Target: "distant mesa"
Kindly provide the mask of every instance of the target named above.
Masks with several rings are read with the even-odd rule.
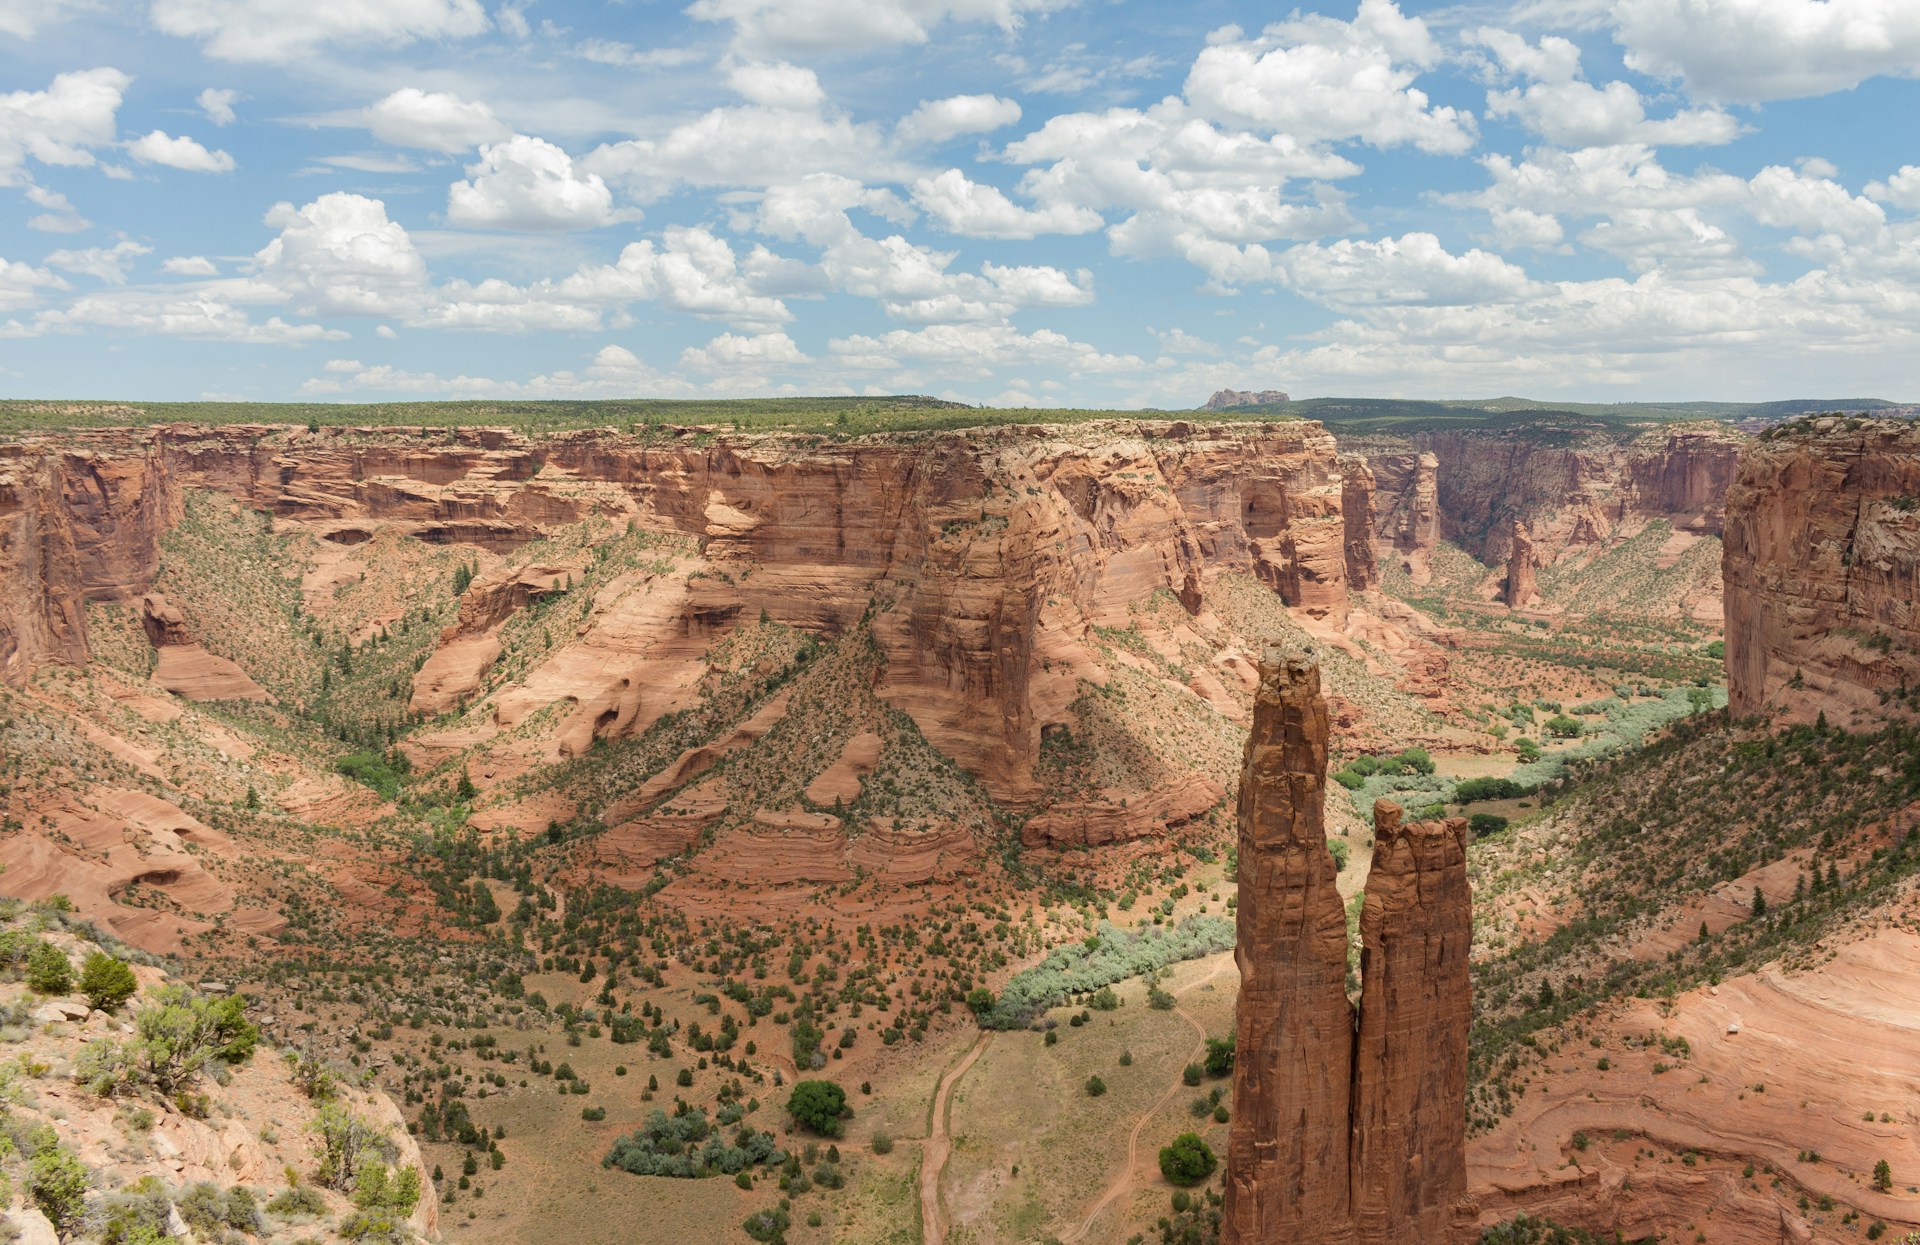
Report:
[[[1203,409],[1216,410],[1288,403],[1291,399],[1287,393],[1277,390],[1245,391],[1222,389],[1211,396],[1204,405]]]

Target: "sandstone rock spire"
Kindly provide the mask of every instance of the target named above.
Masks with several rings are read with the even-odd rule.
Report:
[[[1376,843],[1362,916],[1363,988],[1358,1020],[1346,994],[1347,944],[1344,914],[1323,829],[1328,717],[1314,655],[1269,648],[1264,656],[1239,797],[1238,1005],[1235,1108],[1229,1140],[1222,1245],[1397,1245],[1406,1241],[1445,1242],[1460,1233],[1456,1216],[1465,1194],[1465,1097],[1471,992],[1468,975],[1471,917],[1463,820],[1403,824],[1399,807],[1383,800],[1376,805]]]
[[[1323,812],[1329,724],[1317,657],[1270,647],[1259,662],[1260,678],[1238,802],[1239,842],[1237,1069],[1222,1230],[1223,1245],[1333,1245],[1353,1241],[1348,1180],[1353,1017],[1346,993],[1347,943],[1343,904],[1335,887],[1336,869],[1326,846]]]
[[[1511,608],[1521,608],[1535,600],[1538,595],[1535,572],[1536,564],[1533,542],[1524,524],[1517,517],[1511,522],[1508,568],[1502,594],[1504,602]]]
[[[1465,1104],[1471,1007],[1469,960],[1472,926],[1465,852],[1466,820],[1403,823],[1401,807],[1383,799],[1375,803],[1375,845],[1361,917],[1363,983],[1355,1054],[1350,1188],[1357,1243],[1446,1240],[1456,1204],[1465,1195]]]

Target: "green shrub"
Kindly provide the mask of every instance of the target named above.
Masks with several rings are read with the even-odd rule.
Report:
[[[172,1205],[159,1181],[152,1177],[146,1177],[102,1198],[96,1212],[101,1225],[99,1239],[102,1245],[163,1245],[169,1238],[168,1229]]]
[[[787,1209],[777,1206],[750,1214],[741,1226],[749,1238],[764,1245],[777,1245],[785,1241],[784,1232],[792,1224]]]
[[[342,1191],[354,1189],[363,1170],[393,1162],[398,1152],[385,1129],[354,1113],[338,1103],[327,1103],[320,1108],[310,1129],[316,1135],[320,1161],[314,1178],[323,1186]]]
[[[682,1178],[701,1178],[716,1175],[737,1175],[752,1167],[778,1163],[786,1159],[771,1134],[742,1126],[728,1142],[712,1124],[704,1109],[696,1108],[674,1117],[659,1109],[652,1110],[642,1127],[615,1142],[602,1164],[637,1175]]]
[[[1236,1037],[1230,1036],[1222,1039],[1208,1038],[1206,1044],[1205,1072],[1210,1076],[1217,1077],[1225,1077],[1233,1073]]]
[[[1502,816],[1476,812],[1469,817],[1469,830],[1476,839],[1504,832],[1509,826],[1509,820]]]
[[[50,943],[43,940],[36,943],[28,954],[26,964],[26,982],[37,993],[49,995],[64,995],[72,988],[73,980],[72,966],[66,954]]]
[[[134,1036],[122,1044],[118,1058],[126,1067],[127,1075],[164,1096],[177,1099],[208,1065],[217,1061],[235,1065],[250,1057],[258,1042],[258,1029],[245,1019],[245,1000],[237,995],[215,1000],[196,996],[182,986],[166,986],[151,993],[152,1002],[134,1015]],[[99,1068],[105,1068],[109,1062],[104,1052],[96,1058]]]
[[[1107,1088],[1103,1080],[1098,1075],[1092,1075],[1085,1081],[1085,1091],[1089,1097],[1098,1097],[1104,1095]]]
[[[90,1182],[90,1172],[71,1151],[56,1143],[32,1157],[28,1165],[27,1190],[34,1204],[45,1216],[63,1239],[75,1232],[86,1213],[86,1199]]]
[[[283,1219],[315,1217],[325,1214],[328,1204],[319,1191],[309,1186],[295,1184],[277,1194],[266,1205],[267,1212]]]
[[[128,964],[103,952],[96,951],[89,954],[83,963],[79,985],[80,990],[88,999],[91,1006],[97,1010],[111,1011],[127,1001],[137,991],[137,980]]]
[[[1159,1166],[1164,1177],[1176,1186],[1189,1187],[1203,1183],[1217,1167],[1217,1157],[1204,1140],[1195,1133],[1189,1132],[1181,1134],[1159,1152]]]
[[[831,1081],[815,1079],[797,1082],[788,1100],[787,1111],[799,1124],[820,1135],[838,1138],[842,1133],[841,1118],[846,1109],[846,1097],[843,1088]]]
[[[1488,800],[1513,799],[1531,795],[1534,788],[1508,778],[1483,777],[1463,780],[1455,785],[1453,799],[1455,803],[1464,804]]]
[[[1174,963],[1233,948],[1236,929],[1230,917],[1198,916],[1171,926],[1148,926],[1131,932],[1102,921],[1093,940],[1056,947],[1040,963],[1009,980],[991,1011],[981,1019],[983,1027],[1005,1030],[1027,1028],[1033,1018],[1073,994],[1088,992],[1129,978],[1149,974]]]

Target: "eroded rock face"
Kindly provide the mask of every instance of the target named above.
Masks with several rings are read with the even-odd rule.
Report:
[[[1239,798],[1239,878],[1236,959],[1242,977],[1236,1017],[1236,1070],[1222,1228],[1222,1245],[1330,1245],[1354,1241],[1349,1184],[1354,1018],[1346,995],[1347,942],[1343,903],[1335,887],[1336,869],[1326,846],[1324,808],[1329,722],[1317,658],[1274,648],[1264,653]]]
[[[152,676],[155,682],[185,699],[199,701],[231,699],[265,701],[272,699],[238,664],[209,652],[191,636],[184,614],[158,593],[149,593],[141,598],[143,630],[156,651],[157,660]]]
[[[1222,1234],[1223,1245],[1365,1245],[1449,1240],[1465,1230],[1465,1101],[1471,990],[1467,973],[1472,910],[1466,875],[1464,820],[1403,825],[1398,807],[1383,801],[1376,808],[1376,846],[1362,918],[1363,990],[1358,1016],[1348,1002],[1346,923],[1323,827],[1329,717],[1315,657],[1270,648],[1264,656],[1241,787],[1237,958],[1242,978],[1236,1024],[1235,1107],[1230,1135]]]
[[[1735,717],[1768,714],[1789,722],[1810,722],[1823,712],[1837,725],[1866,727],[1889,716],[1912,716],[1917,701],[1898,693],[1920,686],[1920,428],[1909,422],[1818,419],[1753,445],[1729,494],[1723,568],[1730,709]]]
[[[1376,478],[1376,539],[1393,549],[1417,584],[1429,575],[1428,555],[1443,535],[1486,563],[1496,565],[1508,559],[1514,518],[1526,523],[1537,567],[1610,547],[1662,521],[1684,540],[1721,534],[1725,503],[1746,437],[1721,425],[1692,424],[1655,428],[1627,440],[1602,425],[1587,426],[1570,417],[1565,428],[1422,432],[1403,437],[1369,436],[1342,440],[1343,447],[1366,455]]]
[[[1355,590],[1372,581],[1371,474],[1315,422],[1207,426],[1184,422],[1113,422],[860,438],[701,435],[636,437],[599,429],[532,438],[500,429],[421,430],[161,427],[80,432],[28,439],[0,461],[0,664],[16,682],[38,664],[86,659],[85,602],[129,598],[151,589],[159,542],[189,489],[212,489],[336,544],[370,539],[376,530],[500,551],[595,515],[686,538],[688,553],[655,587],[594,611],[586,632],[495,700],[493,730],[505,731],[557,700],[569,703],[560,754],[576,755],[598,739],[637,732],[679,706],[703,651],[738,620],[760,614],[809,631],[838,633],[868,615],[886,663],[879,694],[1005,801],[1031,797],[1042,730],[1064,716],[1083,679],[1099,674],[1088,627],[1129,625],[1129,612],[1166,592],[1195,610],[1222,574],[1253,575],[1315,624],[1343,625]],[[495,635],[503,619],[565,578],[568,567],[543,565],[498,581],[483,573],[411,689],[415,713],[442,714],[475,696],[500,652]],[[125,541],[134,551],[88,577],[71,570],[93,548]],[[1062,824],[1072,842],[1111,833],[1102,812],[1093,809]],[[1120,833],[1144,833],[1145,817],[1129,817]]]

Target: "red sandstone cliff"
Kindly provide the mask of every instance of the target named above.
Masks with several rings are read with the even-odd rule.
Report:
[[[1507,561],[1514,518],[1525,522],[1536,547],[1536,564],[1550,566],[1569,556],[1600,550],[1661,519],[1686,536],[1719,535],[1726,498],[1745,438],[1725,426],[1693,424],[1658,427],[1624,441],[1613,427],[1573,420],[1566,426],[1420,432],[1401,437],[1371,436],[1342,439],[1343,448],[1365,454],[1376,478],[1376,538],[1394,551],[1417,584],[1426,580],[1428,554],[1443,535],[1488,564]]]
[[[1837,725],[1868,725],[1888,714],[1912,715],[1920,705],[1906,691],[1920,687],[1920,428],[1909,422],[1824,418],[1793,426],[1754,443],[1729,494],[1723,567],[1730,710],[1737,717],[1765,714],[1803,723],[1823,712]]]
[[[1402,825],[1399,807],[1382,800],[1376,807],[1376,843],[1362,916],[1362,998],[1357,1018],[1346,993],[1347,949],[1344,915],[1323,825],[1329,720],[1316,657],[1274,649],[1265,653],[1239,798],[1238,998],[1236,1071],[1221,1238],[1224,1245],[1380,1245],[1453,1239],[1473,1220],[1465,1201],[1465,1100],[1472,989],[1467,971],[1472,927],[1463,820]]]
[[[161,539],[189,489],[212,489],[334,544],[356,545],[378,530],[492,551],[512,550],[559,527],[597,516],[687,538],[694,553],[643,600],[591,616],[587,635],[496,703],[491,731],[506,731],[556,700],[572,705],[560,730],[562,755],[574,755],[599,737],[636,732],[676,706],[672,662],[689,663],[737,619],[759,614],[811,631],[841,632],[868,614],[885,662],[880,694],[1002,799],[1029,797],[1040,737],[1098,672],[1090,628],[1129,626],[1131,610],[1166,592],[1196,611],[1221,574],[1254,575],[1315,625],[1338,627],[1373,574],[1369,473],[1314,422],[1219,426],[1125,421],[860,438],[622,434],[598,429],[533,438],[498,429],[418,430],[179,426],[38,436],[14,444],[0,464],[0,661],[15,681],[37,664],[85,660],[85,602],[135,599],[151,587]],[[412,689],[416,712],[443,713],[474,692],[498,651],[490,631],[548,585],[520,575],[496,584],[483,575]]]

